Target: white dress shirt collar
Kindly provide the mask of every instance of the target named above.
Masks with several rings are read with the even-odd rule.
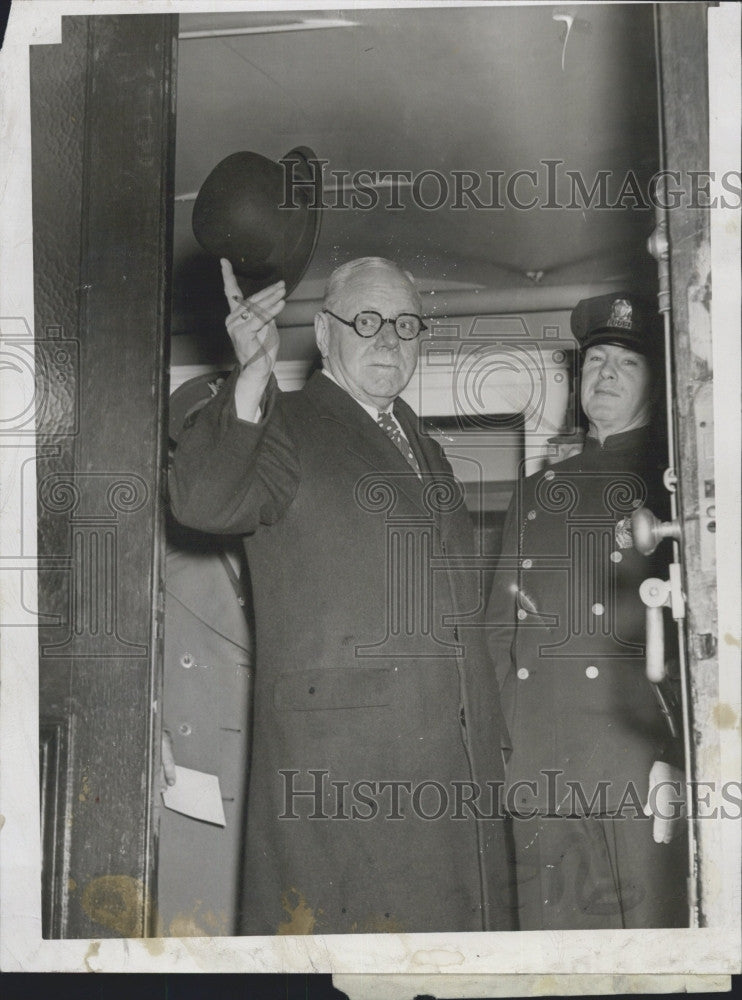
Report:
[[[346,392],[370,415],[374,421],[377,421],[379,413],[384,412],[388,412],[393,416],[391,405],[384,410],[380,410],[376,407],[369,405],[355,397],[352,393],[339,383],[335,376],[326,368],[322,367],[322,373],[325,375]]]

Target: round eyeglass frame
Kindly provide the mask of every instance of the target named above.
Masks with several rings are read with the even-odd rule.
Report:
[[[385,318],[377,310],[362,310],[350,321],[339,316],[329,310],[322,310],[345,325],[353,329],[358,336],[364,339],[369,339],[377,335],[385,323],[390,323],[394,328],[397,335],[401,340],[410,341],[416,339],[420,334],[428,329],[422,318],[418,314],[406,313],[400,313],[396,318]],[[405,318],[415,319],[420,325],[419,330],[412,336],[403,335],[398,325],[399,321]],[[362,333],[357,326],[359,317],[370,317],[376,317],[378,324],[377,328],[371,333]]]

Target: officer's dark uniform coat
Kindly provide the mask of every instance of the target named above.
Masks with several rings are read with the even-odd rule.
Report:
[[[578,927],[667,926],[683,922],[683,844],[657,845],[652,842],[651,820],[630,822],[646,799],[648,774],[654,760],[667,759],[682,766],[682,753],[670,736],[645,672],[644,642],[645,614],[638,587],[648,577],[668,578],[666,541],[651,558],[640,555],[633,546],[630,517],[635,508],[646,505],[664,520],[669,514],[667,496],[661,482],[662,458],[652,451],[647,427],[606,438],[603,445],[588,437],[583,452],[529,477],[517,486],[505,523],[502,555],[488,609],[491,645],[502,680],[503,705],[514,748],[508,768],[509,809],[522,816],[538,815],[530,823],[516,819],[520,925],[525,929]],[[541,817],[574,815],[609,816],[621,807],[628,821],[605,828],[591,821],[580,824]],[[584,796],[572,792],[568,782],[577,782]],[[604,797],[591,800],[604,781]]]
[[[510,927],[502,823],[496,820],[473,821],[467,808],[454,820],[456,783],[499,781],[503,775],[502,748],[508,744],[494,671],[481,627],[482,603],[477,569],[456,568],[451,557],[475,551],[471,523],[449,465],[437,443],[417,433],[415,414],[399,400],[393,409],[421,463],[421,480],[364,409],[322,373],[316,373],[302,391],[282,394],[271,384],[258,425],[236,419],[232,383],[204,408],[179,441],[171,479],[171,504],[178,520],[204,531],[243,533],[253,586],[256,627],[255,713],[245,852],[242,932],[247,934],[470,930]],[[391,791],[375,796],[359,782],[407,781],[418,790],[417,817],[405,792],[400,791],[399,819],[390,819]],[[326,772],[323,801],[286,793],[319,787],[309,771]],[[444,794],[449,801],[441,818],[419,818],[439,813]]]

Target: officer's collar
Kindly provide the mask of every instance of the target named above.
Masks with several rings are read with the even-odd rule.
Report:
[[[593,437],[589,435],[585,438],[584,451],[625,451],[640,448],[645,444],[648,438],[650,429],[649,424],[644,426],[616,434],[607,436],[601,444],[597,437]]]

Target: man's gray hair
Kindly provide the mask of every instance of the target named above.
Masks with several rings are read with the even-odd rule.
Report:
[[[337,306],[345,284],[359,271],[373,268],[389,270],[394,273],[408,283],[417,301],[418,312],[422,313],[422,307],[420,295],[415,285],[413,276],[390,260],[379,257],[364,257],[349,261],[337,267],[328,278],[325,288],[323,303],[323,309],[333,309]]]

